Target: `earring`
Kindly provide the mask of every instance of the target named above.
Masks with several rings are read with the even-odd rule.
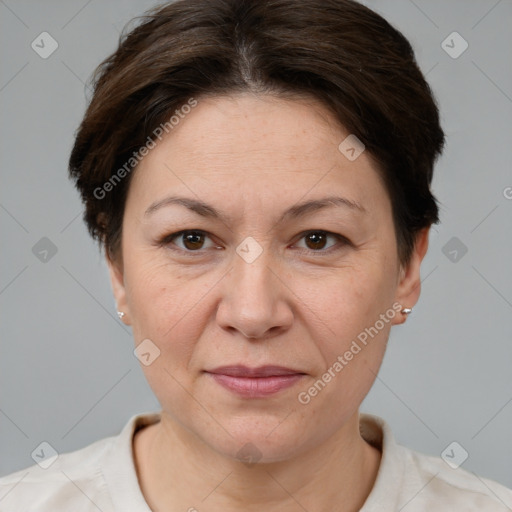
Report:
[[[117,311],[117,314],[120,319],[122,319],[125,315],[125,313],[121,311]]]
[[[412,308],[404,308],[401,312],[402,314],[407,315],[411,313],[412,312]]]

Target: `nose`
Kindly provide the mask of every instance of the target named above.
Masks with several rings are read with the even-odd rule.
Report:
[[[221,301],[217,310],[217,322],[223,329],[240,332],[245,338],[264,339],[275,336],[284,332],[293,324],[293,311],[289,301],[293,295],[282,272],[273,261],[267,248],[256,260],[249,263],[237,254],[234,258],[233,266],[223,280],[222,295]]]

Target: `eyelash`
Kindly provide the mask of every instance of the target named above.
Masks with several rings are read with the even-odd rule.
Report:
[[[342,248],[347,245],[353,245],[345,236],[323,230],[309,230],[300,234],[299,241],[311,234],[320,234],[337,239],[342,245],[337,244],[324,250],[302,249],[304,248],[297,249],[301,253],[307,253],[316,256],[326,255],[341,249]],[[178,251],[187,255],[196,256],[202,256],[204,249],[200,249],[193,251],[180,248],[176,246],[173,247],[172,241],[182,235],[193,233],[194,234],[206,235],[209,239],[209,235],[206,231],[195,229],[188,229],[166,235],[158,242],[158,246],[166,247],[174,251]]]

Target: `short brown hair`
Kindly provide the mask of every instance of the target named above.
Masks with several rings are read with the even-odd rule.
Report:
[[[434,164],[444,145],[444,133],[440,125],[438,109],[431,90],[416,62],[413,50],[407,39],[378,14],[353,0],[178,0],[147,12],[136,27],[120,36],[118,49],[98,66],[92,78],[94,93],[78,131],[69,162],[69,172],[81,194],[85,207],[84,219],[92,236],[104,245],[110,256],[115,256],[120,248],[124,207],[132,170],[138,162],[132,157],[176,109],[195,98],[249,91],[281,95],[307,95],[321,101],[348,131],[360,139],[377,162],[391,199],[400,263],[408,263],[419,230],[439,221],[437,202],[430,190]],[[123,167],[122,179],[111,181]]]

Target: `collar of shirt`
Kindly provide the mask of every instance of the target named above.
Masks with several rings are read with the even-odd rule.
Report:
[[[133,450],[133,437],[137,429],[160,421],[160,413],[146,412],[131,417],[118,435],[102,439],[74,452],[62,453],[52,462],[45,460],[30,467],[0,478],[0,511],[19,512],[54,512],[66,510],[79,510],[83,512],[151,512],[140,488],[136,472]],[[459,509],[468,512],[512,512],[512,491],[499,483],[478,476],[459,467],[453,468],[440,457],[428,456],[397,444],[388,424],[379,417],[366,414],[360,414],[360,429],[362,437],[381,451],[382,457],[375,483],[360,512],[431,512],[452,512]],[[457,456],[455,449],[450,452],[450,456]]]

